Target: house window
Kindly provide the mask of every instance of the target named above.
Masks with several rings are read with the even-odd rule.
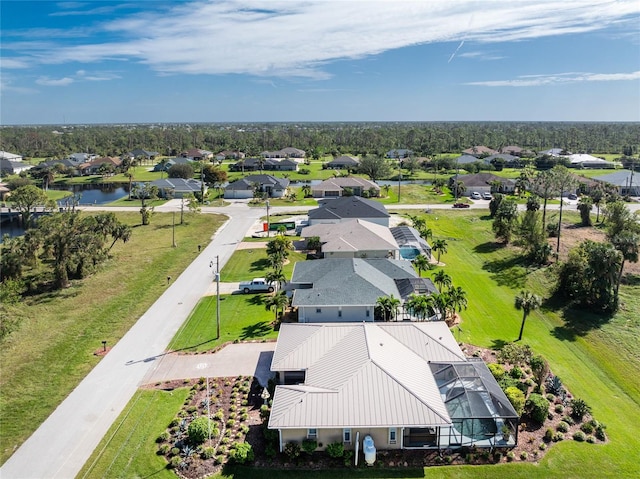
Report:
[[[366,317],[370,317],[370,311],[368,308],[366,311]]]
[[[317,439],[317,429],[315,428],[310,428],[309,430],[308,428],[307,437],[309,439]]]
[[[351,430],[350,428],[346,428],[344,429],[343,430],[343,442],[349,444],[351,443]]]
[[[319,314],[322,312],[321,308],[316,308],[316,313]]]
[[[342,311],[340,308],[338,311],[338,317],[342,317]]]
[[[397,429],[395,428],[389,428],[388,433],[388,443],[391,444],[396,444],[397,438]]]

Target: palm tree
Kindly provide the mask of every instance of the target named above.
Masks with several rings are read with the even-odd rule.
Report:
[[[376,302],[376,306],[379,307],[382,313],[383,319],[384,321],[388,321],[390,307],[389,306],[389,300],[390,298],[386,296],[382,296],[377,298]]]
[[[280,289],[286,282],[286,277],[281,269],[274,269],[267,272],[265,276],[265,279],[268,283],[277,284]]]
[[[429,270],[431,266],[428,259],[423,255],[421,254],[416,256],[413,260],[413,264],[417,268],[420,278],[423,270],[424,271]]]
[[[289,303],[289,299],[284,291],[282,291],[269,297],[265,302],[265,310],[274,310],[275,317],[274,319],[277,323],[278,317],[278,311],[282,310],[283,314],[285,309]]]
[[[304,185],[303,187],[302,185],[301,192],[302,192],[304,197],[306,198],[311,196],[312,194],[311,186],[309,185]]]
[[[128,171],[125,175],[129,180],[129,186],[128,199],[130,202],[131,198],[132,188],[132,183],[134,176],[132,172]]]
[[[456,312],[460,312],[464,309],[467,309],[468,303],[466,297],[466,293],[460,286],[451,288],[448,292],[448,307],[450,310],[452,318],[454,317]]]
[[[531,291],[522,290],[519,295],[515,299],[515,309],[523,311],[523,316],[519,336],[517,340],[519,341],[521,340],[525,324],[527,317],[531,311],[538,309],[541,305],[541,298],[538,296],[530,292]]]
[[[388,299],[387,303],[391,313],[391,317],[395,320],[397,319],[398,311],[399,306],[400,307],[401,303],[400,299],[396,298],[392,294]]]
[[[432,247],[432,251],[435,251],[437,255],[437,262],[440,263],[440,258],[441,254],[446,254],[447,252],[447,245],[448,247],[446,240],[440,239],[434,241]]]
[[[422,238],[426,241],[427,241],[433,237],[433,233],[432,229],[431,229],[426,226],[418,230],[419,233]]]
[[[434,273],[433,277],[433,281],[438,287],[439,291],[446,287],[447,289],[451,288],[452,284],[452,278],[442,269],[440,269]]]
[[[411,294],[406,303],[406,306],[409,310],[415,317],[419,319],[424,320],[429,310],[429,303],[426,296],[421,295],[413,293]]]

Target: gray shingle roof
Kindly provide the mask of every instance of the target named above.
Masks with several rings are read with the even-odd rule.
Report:
[[[387,218],[390,216],[387,212],[385,207],[380,203],[362,198],[357,196],[351,196],[349,197],[342,197],[325,201],[320,207],[309,211],[309,219],[333,219],[356,218]]]
[[[285,189],[289,184],[289,180],[284,178],[277,178],[270,175],[249,175],[249,176],[231,183],[224,189],[229,190],[245,190],[252,189],[254,183],[258,183],[261,185],[269,185]]]

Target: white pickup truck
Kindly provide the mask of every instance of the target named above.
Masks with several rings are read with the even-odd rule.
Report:
[[[240,282],[239,289],[246,294],[252,292],[273,292],[275,289],[273,285],[267,282],[265,278],[254,278],[252,281]]]

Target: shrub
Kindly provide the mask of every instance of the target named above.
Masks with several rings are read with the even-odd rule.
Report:
[[[201,456],[204,459],[210,459],[214,457],[215,452],[215,448],[209,446],[202,449]]]
[[[561,395],[564,390],[563,385],[561,379],[557,376],[548,376],[546,383],[546,389],[551,393],[557,396]]]
[[[338,458],[343,457],[344,451],[344,446],[342,442],[335,442],[327,445],[326,450],[327,454],[331,457],[334,458]]]
[[[525,409],[532,420],[540,424],[544,423],[549,411],[549,403],[545,398],[538,394],[532,393],[527,400],[525,405]]]
[[[584,433],[588,434],[592,434],[595,428],[592,422],[586,422],[582,424],[580,428]]]
[[[555,401],[555,395],[550,393],[549,393],[547,394],[546,395],[546,399],[551,403]]]
[[[300,445],[294,442],[289,442],[285,445],[284,450],[284,452],[287,457],[292,460],[300,456],[301,450]]]
[[[563,421],[561,421],[557,426],[556,428],[559,432],[566,433],[569,431],[569,424]]]
[[[553,437],[553,441],[556,442],[558,442],[564,440],[564,434],[561,432],[556,432]]]
[[[530,346],[513,343],[510,343],[503,346],[498,355],[499,362],[508,363],[514,365],[521,365],[529,363],[532,356],[532,352]]]
[[[302,442],[302,450],[308,454],[311,454],[317,449],[318,445],[317,441],[314,439],[304,439]]]
[[[592,444],[594,444],[596,442],[596,438],[592,435],[588,435],[586,438],[586,442]]]
[[[215,462],[217,464],[223,464],[225,459],[225,456],[221,454],[217,456],[216,455]]]
[[[172,447],[168,444],[166,443],[159,445],[158,453],[161,455],[166,455],[170,452],[171,448]]]
[[[173,456],[179,455],[180,451],[181,450],[177,447],[173,447],[172,449],[171,447],[170,454]]]
[[[526,401],[524,393],[516,387],[509,387],[505,390],[505,394],[513,406],[519,416],[521,415],[524,410],[525,402]]]
[[[230,455],[230,458],[237,463],[242,464],[253,461],[255,456],[251,444],[242,442],[244,443],[237,443],[234,448]]]
[[[260,409],[260,417],[263,421],[264,422],[268,421],[270,414],[270,410],[269,406],[265,405],[262,405]]]
[[[228,421],[227,419],[226,426],[228,428],[233,428],[233,427],[235,424],[235,420],[233,419],[229,419]]]
[[[173,456],[169,462],[168,467],[174,469],[179,468],[183,461],[183,459],[179,456]]]
[[[488,363],[488,368],[496,380],[498,380],[502,379],[505,374],[505,370],[503,365],[502,364],[494,363],[490,363],[489,365]]]
[[[452,456],[448,455],[444,457],[444,462],[447,464],[451,464],[453,460]]]
[[[509,451],[506,456],[507,457],[507,461],[511,462],[515,459],[515,455],[513,451]]]
[[[503,456],[501,452],[496,451],[493,456],[494,462],[497,463],[501,462]]]
[[[546,443],[543,442],[539,444],[538,448],[542,451],[546,450],[547,446]]]
[[[564,412],[564,406],[561,404],[557,404],[556,406],[555,404],[554,411],[559,414],[560,414]]]
[[[189,425],[187,434],[191,443],[197,445],[201,444],[208,438],[210,433],[213,436],[218,436],[219,431],[208,417],[204,416],[200,416],[192,421]]]
[[[596,438],[601,441],[605,441],[606,439],[606,434],[604,430],[605,430],[606,426],[602,424],[600,424],[596,427],[595,436]]]
[[[235,405],[231,405],[231,407],[230,405],[228,409],[229,411],[230,412],[235,412],[237,408]]]
[[[268,458],[273,459],[277,454],[277,450],[275,444],[271,443],[267,443],[265,447],[265,454]]]
[[[171,422],[170,422],[168,427],[171,428],[176,427],[174,426],[179,426],[181,419],[176,417],[177,418],[173,418]]]
[[[570,404],[572,417],[580,421],[582,420],[584,416],[591,413],[591,408],[584,400],[575,398],[577,399],[572,399]]]
[[[578,431],[573,434],[573,439],[576,441],[581,442],[585,441],[586,437],[585,433],[581,431]]]
[[[521,379],[524,375],[523,371],[522,370],[519,366],[515,366],[511,369],[510,374],[510,376],[516,379]]]
[[[562,419],[562,421],[563,421],[570,425],[574,425],[575,423],[575,422],[571,416],[569,416],[565,415]]]
[[[162,433],[157,437],[156,442],[158,443],[167,442],[170,437],[169,433],[166,431]]]
[[[549,442],[553,439],[554,432],[552,428],[551,429],[550,427],[545,430],[544,438],[543,436],[544,441]]]
[[[345,467],[347,467],[351,466],[353,462],[354,452],[355,451],[349,450],[348,450],[344,452],[343,459]]]
[[[522,451],[520,455],[521,460],[527,460],[528,456],[528,453],[526,451]]]

